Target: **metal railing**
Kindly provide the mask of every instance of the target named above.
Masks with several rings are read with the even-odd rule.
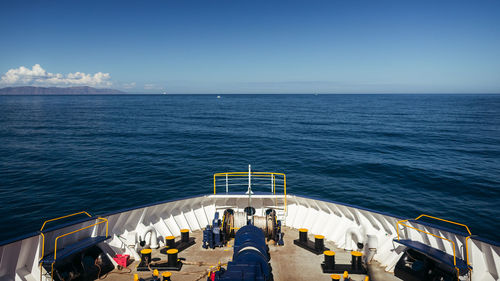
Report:
[[[400,240],[399,225],[401,225],[418,231],[449,242],[451,243],[453,251],[453,257],[454,267],[457,271],[457,279],[460,274],[459,269],[456,265],[456,246],[454,242],[444,237],[436,235],[426,231],[417,228],[404,223],[409,221],[409,219],[397,221],[396,228],[398,240]],[[424,217],[445,222],[456,225],[464,227],[469,235],[465,239],[465,248],[466,262],[468,267],[470,268],[468,249],[468,245],[467,242],[470,238],[472,234],[471,233],[467,225],[444,219],[424,214],[423,213],[412,221],[416,221]]]
[[[54,261],[56,260],[57,252],[57,247],[58,239],[64,237],[78,232],[103,223],[106,223],[106,228],[105,237],[108,237],[108,220],[105,218],[99,217],[97,218],[98,222],[92,224],[85,227],[80,228],[71,232],[67,233],[57,236],[55,240],[54,253]]]
[[[272,194],[280,193],[282,191],[284,196],[284,200],[285,212],[286,210],[286,176],[284,173],[266,172],[252,172],[235,172],[215,173],[213,176],[213,191],[214,195],[217,194],[217,188],[222,184],[225,188],[225,192],[228,193],[230,187],[238,186],[241,187],[245,186],[254,187],[268,187]]]
[[[42,232],[48,222],[50,222],[63,219],[66,218],[83,214],[91,218],[92,217],[89,213],[85,211],[80,211],[82,212],[79,212],[63,216],[51,219],[44,221],[44,222],[40,230],[40,234],[42,237],[42,244],[41,255],[39,261],[41,261],[42,260],[44,256],[45,244],[45,236],[43,232]]]
[[[60,235],[55,238],[54,247],[54,256],[53,261],[51,264],[51,280],[53,280],[54,267],[57,257],[57,248],[58,240],[61,238],[101,224],[106,222],[105,237],[108,237],[108,221],[106,218],[98,217],[96,218],[98,221],[92,224],[75,230],[70,232],[66,233]],[[79,212],[51,219],[45,221],[42,226],[40,230],[40,234],[42,237],[42,246],[41,255],[39,260],[40,272],[40,281],[42,281],[42,261],[44,257],[45,253],[44,254],[45,248],[45,236],[43,232],[42,232],[46,224],[53,221],[59,220],[77,215],[84,214],[90,218],[93,218],[89,213],[85,211]]]

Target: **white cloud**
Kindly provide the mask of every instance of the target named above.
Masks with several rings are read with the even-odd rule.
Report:
[[[136,87],[136,82],[132,82],[130,83],[124,83],[121,87],[125,89],[131,89]]]
[[[144,89],[148,90],[157,89],[158,89],[157,85],[153,84],[144,84]]]
[[[110,73],[106,73],[98,72],[94,74],[88,74],[80,72],[70,73],[67,74],[53,73],[48,72],[42,68],[39,64],[35,64],[31,69],[22,66],[18,68],[9,70],[0,78],[0,84],[9,85],[25,85],[48,86],[77,86],[81,85],[101,87],[107,87],[112,85]]]

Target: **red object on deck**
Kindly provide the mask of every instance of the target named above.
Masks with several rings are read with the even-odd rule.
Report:
[[[124,268],[126,268],[128,264],[128,262],[130,255],[128,255],[116,254],[116,256],[112,259],[114,259],[116,263]]]

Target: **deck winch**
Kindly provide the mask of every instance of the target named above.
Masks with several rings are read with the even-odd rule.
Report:
[[[209,248],[213,249],[217,247],[223,247],[229,239],[235,236],[235,231],[246,225],[253,225],[261,229],[268,241],[274,241],[275,244],[280,245],[284,245],[281,221],[277,219],[276,211],[273,209],[267,209],[264,216],[256,216],[254,207],[246,207],[244,212],[236,212],[232,209],[225,209],[222,221],[219,217],[219,212],[215,213],[212,225],[207,225],[206,229],[203,232],[203,248]]]
[[[265,218],[266,220],[265,227],[265,231],[267,239],[275,241],[276,244],[281,246],[284,245],[283,237],[284,233],[282,233],[282,225],[281,220],[277,219],[276,211],[273,209],[267,209],[265,214],[266,214]]]
[[[269,281],[273,280],[270,263],[269,264],[270,257],[268,251],[263,230],[253,225],[245,225],[236,232],[235,237],[233,258],[231,262],[228,262],[227,269],[221,268],[217,271],[211,273],[207,280],[212,281],[216,280],[225,281],[241,281],[252,280],[261,281]]]

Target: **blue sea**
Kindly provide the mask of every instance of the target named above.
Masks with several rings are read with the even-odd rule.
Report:
[[[212,192],[213,172],[245,171],[250,163],[254,171],[270,171],[287,173],[287,192],[314,196],[361,206],[402,216],[415,217],[422,213],[438,216],[468,224],[474,234],[499,241],[500,217],[500,95],[461,95],[222,95],[219,99],[214,95],[129,95],[107,96],[0,96],[0,241],[38,230],[45,219],[83,210],[96,214],[158,201]]]

